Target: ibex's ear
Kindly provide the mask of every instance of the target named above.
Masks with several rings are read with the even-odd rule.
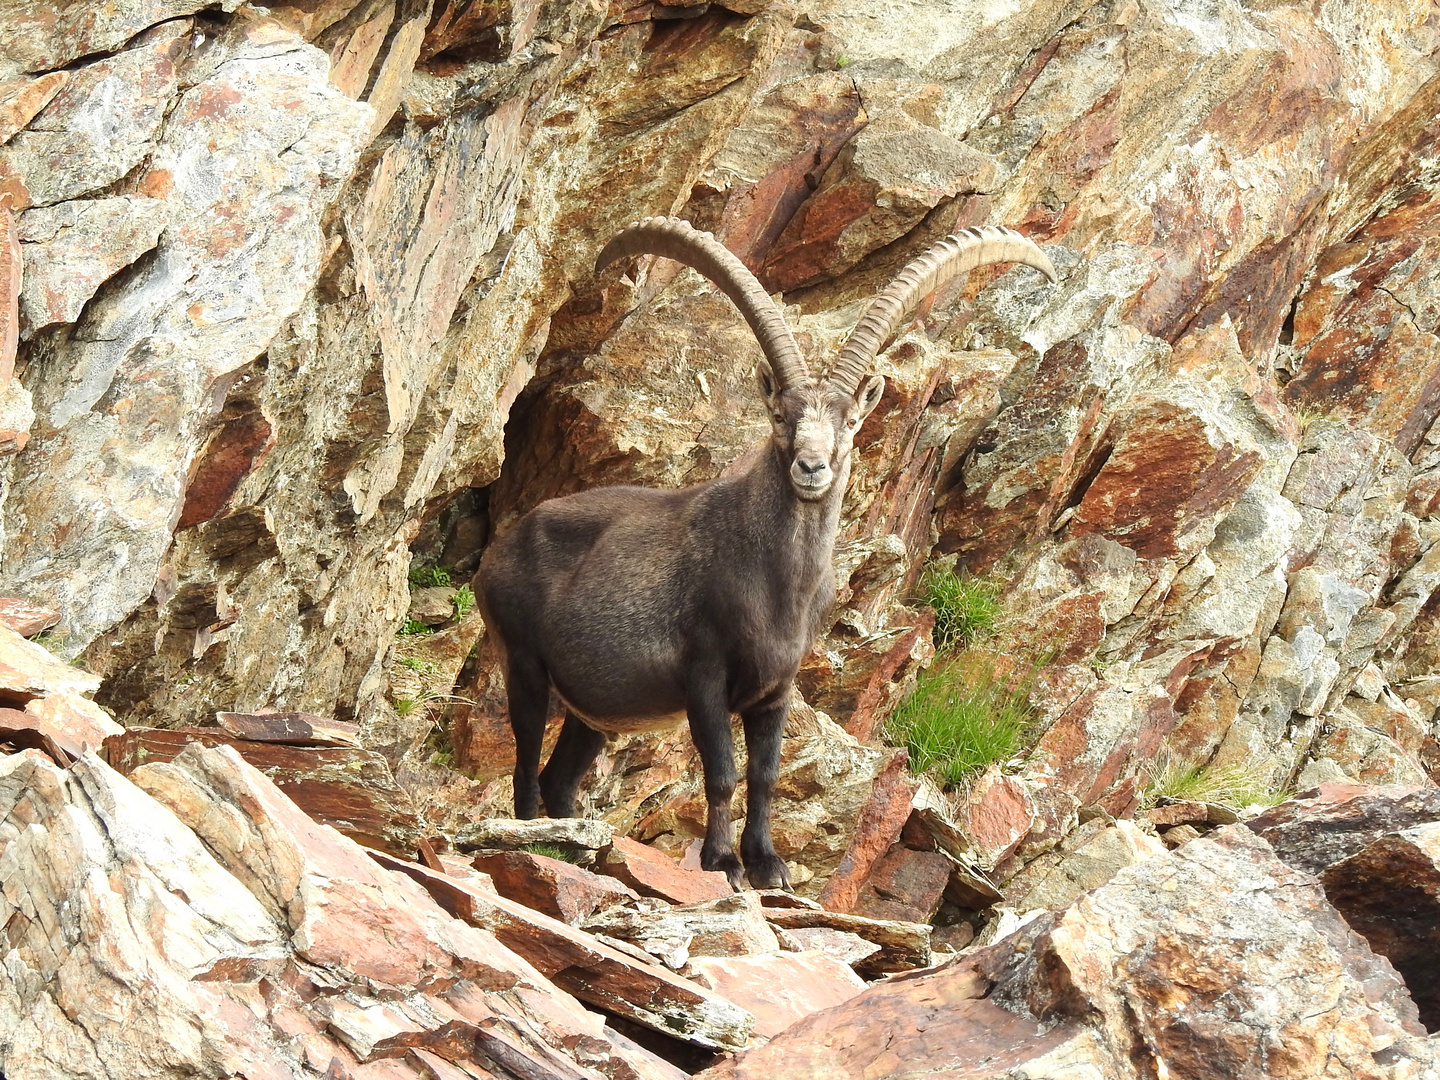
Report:
[[[755,372],[758,389],[767,407],[772,411],[776,408],[780,394],[780,386],[768,361],[763,359],[757,362]]]
[[[855,395],[858,411],[858,421],[863,421],[879,403],[883,395],[885,384],[883,377],[879,375],[873,375]]]

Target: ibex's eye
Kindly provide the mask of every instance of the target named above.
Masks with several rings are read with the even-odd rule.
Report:
[[[773,415],[773,419],[776,424],[783,425],[785,418],[782,414],[777,413]]]
[[[857,423],[857,418],[851,418],[846,421],[848,427],[852,429],[856,427]]]

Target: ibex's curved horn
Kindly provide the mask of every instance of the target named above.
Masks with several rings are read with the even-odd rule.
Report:
[[[869,371],[877,354],[902,321],[920,300],[952,279],[976,267],[1001,262],[1019,262],[1039,270],[1054,282],[1057,275],[1048,257],[1037,245],[1016,231],[1001,227],[970,228],[949,235],[907,264],[890,285],[874,299],[850,335],[829,377],[831,382],[852,394]]]
[[[799,385],[811,380],[802,354],[781,314],[762,286],[740,260],[709,233],[698,230],[682,219],[665,217],[650,217],[634,223],[617,233],[605,246],[596,262],[596,272],[622,257],[640,254],[653,254],[676,260],[696,269],[716,284],[735,304],[755,334],[781,386]]]

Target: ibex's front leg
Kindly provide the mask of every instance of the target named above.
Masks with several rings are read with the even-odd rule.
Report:
[[[548,676],[543,667],[532,658],[511,655],[507,662],[506,685],[510,721],[516,744],[516,762],[513,775],[515,812],[516,818],[531,819],[538,817],[540,800],[539,763],[548,714],[549,696]]]
[[[774,850],[771,833],[771,807],[774,787],[778,776],[782,740],[791,690],[787,685],[777,701],[752,708],[742,714],[748,756],[746,820],[741,842],[741,853],[749,883],[756,888],[791,888],[786,864]]]
[[[742,868],[733,846],[733,830],[731,822],[731,803],[737,780],[730,724],[730,715],[721,680],[717,679],[692,688],[687,705],[687,712],[692,738],[701,757],[707,802],[707,831],[701,854],[701,865],[704,870],[725,872],[734,890],[743,889]]]

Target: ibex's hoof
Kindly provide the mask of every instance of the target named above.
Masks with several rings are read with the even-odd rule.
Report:
[[[762,857],[747,865],[747,877],[752,887],[758,889],[782,889],[793,892],[787,867],[783,860],[775,853]]]

